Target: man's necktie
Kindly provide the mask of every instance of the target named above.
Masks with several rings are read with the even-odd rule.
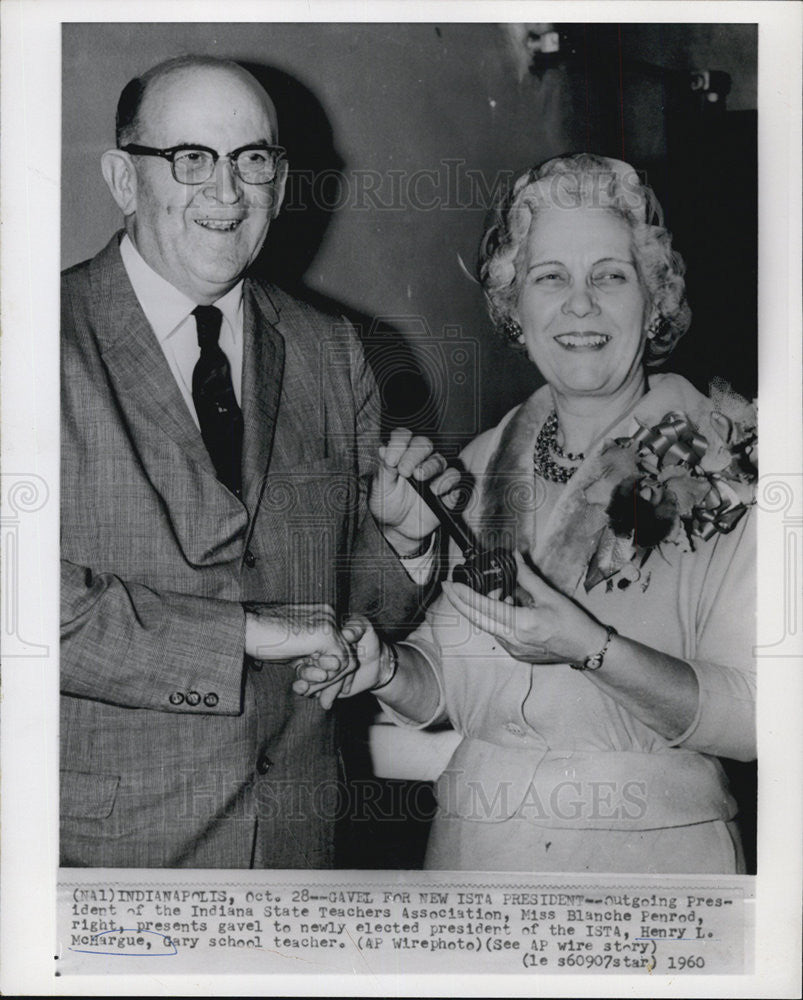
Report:
[[[219,480],[237,495],[241,495],[241,457],[243,433],[243,418],[234,393],[229,362],[218,343],[222,318],[222,312],[214,306],[198,306],[193,311],[196,320],[200,357],[193,371],[192,393],[203,440],[214,465]]]

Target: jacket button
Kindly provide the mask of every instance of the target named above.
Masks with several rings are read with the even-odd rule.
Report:
[[[201,696],[198,692],[194,691],[189,691],[186,696],[186,703],[191,706],[194,707],[200,704],[201,700]]]
[[[257,761],[256,770],[261,775],[265,775],[270,769],[273,763],[266,753],[261,753]]]
[[[244,560],[245,565],[249,568],[253,568],[257,562],[256,557],[250,549],[245,551]]]
[[[204,704],[208,707],[212,708],[218,705],[219,701],[219,698],[217,694],[212,691],[204,696]]]
[[[184,703],[184,695],[180,692],[174,692],[169,695],[169,700],[170,704],[176,706],[180,705]]]

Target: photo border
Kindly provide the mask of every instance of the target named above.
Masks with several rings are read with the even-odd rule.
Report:
[[[146,984],[141,976],[54,976],[58,777],[57,755],[58,447],[58,290],[59,160],[52,152],[60,147],[61,21],[177,21],[263,21],[265,4],[240,0],[225,6],[203,0],[150,4],[93,0],[4,0],[2,7],[2,271],[2,408],[4,567],[9,554],[7,477],[22,476],[34,506],[20,522],[16,545],[27,554],[12,588],[4,577],[4,613],[17,598],[28,641],[48,648],[49,655],[5,659],[2,681],[2,840],[0,844],[0,982],[5,993],[85,995],[141,993]],[[759,515],[759,647],[769,648],[792,623],[788,652],[760,654],[758,719],[760,784],[755,973],[739,977],[684,976],[680,987],[676,977],[538,976],[537,991],[557,996],[631,995],[639,996],[711,996],[793,996],[799,979],[801,866],[801,634],[800,594],[787,595],[794,607],[779,607],[776,547],[780,518],[793,541],[787,557],[794,560],[801,533],[801,402],[800,179],[801,6],[782,2],[522,3],[378,3],[370,7],[324,3],[270,5],[270,21],[537,21],[622,21],[743,22],[759,23],[759,311],[760,487],[787,491],[789,505]],[[282,977],[153,976],[148,977],[156,994],[371,995],[376,991],[409,995],[531,995],[534,985],[530,976],[509,975],[498,983],[484,976]]]

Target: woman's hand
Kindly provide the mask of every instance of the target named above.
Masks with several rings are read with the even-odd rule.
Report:
[[[419,481],[428,482],[431,489],[449,506],[457,500],[457,492],[450,494],[459,483],[460,471],[454,468],[446,469],[446,459],[434,450],[432,443],[427,437],[415,435],[403,427],[392,430],[388,444],[379,448],[380,464],[371,486],[369,507],[386,538],[400,556],[410,556],[421,550],[422,542],[438,527],[438,519],[407,480],[413,477]]]
[[[423,723],[445,720],[445,709],[438,711],[441,701],[441,690],[430,664],[415,648],[405,644],[394,647],[394,655],[380,639],[368,619],[362,616],[353,616],[343,625],[342,636],[349,643],[355,667],[340,670],[323,657],[301,658],[296,665],[297,680],[293,683],[293,691],[302,696],[316,696],[324,709],[330,709],[337,698],[344,698],[366,691],[376,691],[383,704],[413,720]]]
[[[543,664],[582,662],[586,657],[601,648],[607,636],[606,630],[580,607],[548,584],[529,568],[520,554],[515,552],[518,588],[529,596],[530,606],[521,606],[481,595],[462,584],[447,581],[442,585],[444,594],[456,609],[478,628],[494,636],[511,656],[524,662]]]
[[[292,686],[297,695],[317,697],[323,708],[329,710],[337,698],[349,697],[370,689],[380,683],[380,672],[382,644],[369,620],[363,616],[355,615],[345,622],[341,631],[342,638],[349,645],[350,663],[342,667],[333,657],[321,656],[300,658],[296,664],[296,679]]]
[[[587,657],[602,649],[608,636],[607,630],[581,608],[538,577],[516,552],[519,587],[529,595],[533,605],[523,607],[485,597],[460,584],[443,583],[443,591],[455,608],[477,627],[493,635],[512,657],[533,664],[582,664]],[[584,676],[646,725],[668,739],[677,739],[692,724],[698,705],[698,683],[693,669],[685,661],[618,634],[607,651],[602,669],[584,672]]]

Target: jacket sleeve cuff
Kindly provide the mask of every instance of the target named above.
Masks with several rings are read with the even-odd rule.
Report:
[[[242,709],[243,674],[245,663],[244,647],[245,639],[245,614],[241,604],[235,602],[206,600],[207,614],[196,619],[190,627],[183,627],[182,649],[173,651],[173,661],[184,664],[181,686],[161,685],[165,710],[183,713],[238,715]],[[173,634],[170,641],[174,643],[178,636]],[[174,683],[176,671],[172,671]]]
[[[690,659],[686,661],[696,673],[699,689],[697,711],[689,727],[680,735],[667,744],[671,747],[677,747],[742,761],[754,760],[756,755],[755,704],[756,684],[755,675],[706,661]]]
[[[397,646],[408,646],[420,654],[427,664],[437,684],[439,694],[437,707],[427,720],[422,722],[410,718],[387,705],[382,700],[380,694],[375,694],[384,713],[397,725],[413,729],[424,729],[441,722],[447,721],[445,698],[442,679],[436,666],[437,660],[437,652],[431,644],[422,639],[400,642]]]

